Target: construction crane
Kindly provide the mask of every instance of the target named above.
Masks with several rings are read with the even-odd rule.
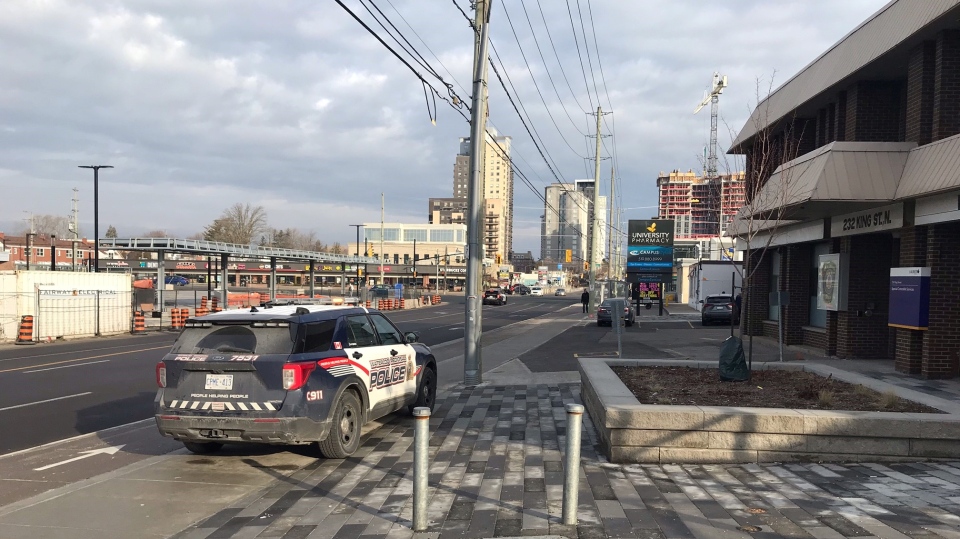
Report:
[[[696,114],[709,103],[711,103],[711,125],[709,151],[709,156],[707,160],[707,167],[706,176],[711,179],[717,177],[717,160],[716,145],[717,147],[718,110],[719,96],[727,86],[727,76],[723,76],[715,72],[713,76],[713,85],[712,89],[709,93],[705,93],[703,100],[699,103],[693,113]]]

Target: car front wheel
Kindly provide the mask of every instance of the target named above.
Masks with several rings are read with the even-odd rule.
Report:
[[[356,394],[351,391],[346,391],[342,395],[335,409],[330,430],[327,437],[318,444],[322,455],[329,459],[342,459],[354,453],[359,445],[362,426],[362,415],[360,402]]]
[[[428,407],[431,411],[434,409],[436,397],[436,375],[432,369],[425,367],[421,377],[421,381],[418,390],[416,399],[413,404],[408,407],[410,412],[413,413],[414,409],[418,407]]]

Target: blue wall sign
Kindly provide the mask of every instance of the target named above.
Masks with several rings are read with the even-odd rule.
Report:
[[[920,267],[910,267],[908,268],[890,268],[890,286],[888,326],[916,330],[928,330],[930,291],[930,268]]]

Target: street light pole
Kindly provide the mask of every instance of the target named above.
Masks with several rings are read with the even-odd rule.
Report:
[[[98,173],[100,168],[114,168],[113,166],[105,165],[83,165],[77,167],[80,168],[92,169],[94,172],[94,234],[95,238],[94,259],[94,272],[99,272],[99,236],[98,219],[99,215],[98,206]]]
[[[359,260],[359,250],[360,228],[365,225],[359,224],[354,225],[348,225],[356,228],[356,255]],[[360,265],[358,260],[356,267],[356,274],[357,296],[360,297]]]

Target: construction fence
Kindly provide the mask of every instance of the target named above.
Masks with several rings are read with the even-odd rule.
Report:
[[[12,342],[17,339],[19,326],[24,316],[33,316],[32,340],[44,342],[58,339],[129,333],[132,328],[133,293],[131,274],[73,272],[59,271],[0,271],[0,342]]]

